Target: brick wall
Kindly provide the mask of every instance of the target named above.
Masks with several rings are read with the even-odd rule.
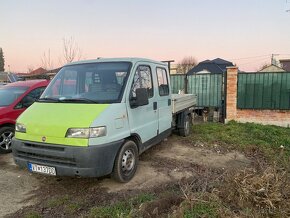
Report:
[[[237,109],[237,82],[238,68],[234,66],[235,67],[227,67],[227,82],[226,86],[227,90],[226,105],[226,122],[233,120],[240,122],[251,122],[268,125],[275,125],[279,126],[290,127],[290,110],[267,110],[245,109]]]

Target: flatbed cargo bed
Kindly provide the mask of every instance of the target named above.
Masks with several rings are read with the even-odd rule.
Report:
[[[172,113],[175,114],[188,108],[196,106],[197,102],[197,96],[193,94],[172,94]]]

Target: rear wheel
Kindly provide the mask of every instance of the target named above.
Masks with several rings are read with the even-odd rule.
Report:
[[[179,135],[186,137],[187,136],[191,133],[190,132],[192,124],[191,120],[189,115],[185,115],[185,118],[183,120],[182,126],[179,130]]]
[[[12,139],[14,136],[14,128],[12,127],[4,127],[0,128],[0,153],[10,153],[11,151],[11,145]]]
[[[112,175],[114,179],[120,182],[124,183],[130,181],[133,177],[134,176],[137,169],[138,161],[138,151],[136,143],[134,141],[128,140],[130,141],[125,141],[125,142],[118,153],[116,158],[115,160],[114,167]]]

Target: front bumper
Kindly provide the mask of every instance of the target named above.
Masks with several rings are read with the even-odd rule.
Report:
[[[24,168],[28,168],[28,163],[33,163],[48,166],[55,167],[57,176],[70,176],[93,177],[99,177],[110,174],[112,172],[115,158],[124,140],[114,142],[101,145],[83,147],[69,146],[64,146],[60,145],[26,141],[15,139],[12,140],[12,146],[13,156],[16,164]]]

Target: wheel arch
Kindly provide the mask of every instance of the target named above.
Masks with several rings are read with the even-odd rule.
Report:
[[[10,127],[15,128],[15,124],[13,123],[2,123],[4,124],[0,124],[0,128],[5,127]]]
[[[124,139],[127,140],[131,140],[135,142],[137,146],[138,151],[139,155],[143,150],[143,148],[141,138],[138,134],[134,133],[132,134],[128,137]]]

